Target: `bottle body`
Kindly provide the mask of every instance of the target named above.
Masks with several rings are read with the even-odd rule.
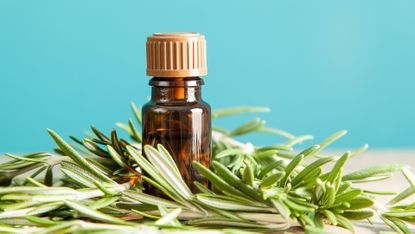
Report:
[[[197,77],[177,78],[159,78],[155,77],[149,82],[152,87],[152,97],[150,101],[144,105],[142,110],[143,128],[143,145],[148,144],[154,146],[161,144],[169,151],[174,159],[185,182],[190,187],[192,191],[196,191],[192,181],[197,181],[205,185],[208,184],[207,180],[198,173],[193,167],[192,162],[197,161],[208,167],[211,160],[211,113],[210,106],[201,99],[201,86],[204,81]]]

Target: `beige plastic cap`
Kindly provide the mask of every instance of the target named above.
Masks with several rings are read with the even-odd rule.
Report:
[[[186,77],[203,76],[207,74],[206,53],[206,43],[204,35],[197,33],[156,33],[147,38],[146,48],[147,60],[147,75],[155,77]]]

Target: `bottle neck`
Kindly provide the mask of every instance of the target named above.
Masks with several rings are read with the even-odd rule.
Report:
[[[151,101],[158,103],[191,103],[198,102],[202,101],[201,94],[201,87],[204,83],[202,79],[198,77],[170,77],[166,78],[160,77],[155,77],[150,80],[149,84],[152,86],[152,90]]]

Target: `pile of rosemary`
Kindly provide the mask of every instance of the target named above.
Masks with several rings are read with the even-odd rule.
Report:
[[[300,151],[292,148],[313,137],[309,136],[295,136],[284,131],[264,126],[266,121],[256,118],[231,131],[217,128],[213,131],[213,161],[210,169],[194,161],[194,167],[210,181],[211,189],[195,182],[200,193],[193,194],[183,181],[169,152],[161,144],[156,147],[144,146],[145,158],[141,153],[141,134],[137,129],[141,122],[140,113],[133,103],[132,108],[136,122],[130,119],[127,124],[117,123],[118,127],[128,132],[131,137],[130,142],[119,137],[114,129],[108,137],[95,128],[82,140],[72,137],[73,143],[68,143],[52,130],[47,130],[57,145],[57,155],[46,153],[34,153],[22,156],[6,154],[11,160],[0,163],[0,233],[158,233],[173,232],[216,233],[277,232],[299,227],[307,233],[328,233],[323,227],[328,224],[340,226],[354,232],[353,220],[370,220],[379,217],[397,233],[411,233],[408,224],[415,223],[415,202],[405,203],[404,199],[415,193],[415,177],[407,166],[397,164],[371,167],[343,175],[343,167],[349,159],[366,150],[367,145],[339,156],[325,156],[320,152],[334,141],[346,134],[346,130],[336,133],[319,143]],[[376,203],[376,196],[390,195],[390,192],[372,191],[356,188],[355,184],[388,179],[395,172],[403,173],[408,182],[408,188],[383,205]],[[267,146],[256,146],[238,141],[234,137],[254,132],[261,132],[279,135],[287,139],[284,143]],[[249,112],[267,112],[268,108],[252,107],[221,109],[213,113],[214,118]],[[163,192],[167,196],[160,198],[146,193],[142,183],[149,183]]]

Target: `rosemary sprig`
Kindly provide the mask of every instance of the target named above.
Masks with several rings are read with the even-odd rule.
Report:
[[[289,230],[294,227],[300,227],[309,233],[329,233],[323,229],[326,223],[354,231],[353,221],[369,219],[377,216],[394,231],[400,233],[412,233],[407,223],[415,223],[415,203],[401,204],[404,200],[415,193],[415,177],[407,166],[398,164],[371,167],[343,175],[343,167],[348,160],[367,149],[367,145],[339,156],[323,156],[319,153],[336,140],[345,135],[346,131],[337,132],[320,143],[306,148],[301,151],[294,151],[293,147],[306,140],[312,139],[311,135],[297,136],[278,129],[267,127],[264,120],[257,118],[233,130],[225,130],[215,127],[213,133],[213,161],[210,169],[194,161],[195,168],[211,182],[210,189],[194,182],[200,192],[194,195],[184,182],[169,152],[162,146],[143,146],[147,157],[141,154],[141,135],[136,127],[141,125],[141,115],[133,102],[131,106],[135,120],[129,119],[128,124],[116,124],[130,135],[131,142],[120,138],[115,130],[108,136],[91,126],[92,134],[81,140],[71,137],[75,145],[68,143],[52,130],[47,130],[59,147],[54,150],[62,156],[53,156],[47,153],[37,153],[21,156],[7,154],[10,160],[0,164],[0,232],[13,233],[90,233],[163,233],[167,232],[208,233],[272,232]],[[355,184],[387,179],[395,172],[401,172],[408,181],[408,188],[395,196],[388,204],[381,205],[376,200],[376,194],[390,194],[383,191],[372,191],[356,188]],[[254,132],[262,132],[280,135],[288,140],[276,145],[256,147],[250,143],[242,143],[232,137]],[[266,112],[270,109],[259,107],[239,107],[219,110],[213,113],[214,118],[249,112]],[[164,193],[163,198],[146,193],[142,183],[149,183]],[[323,165],[331,165],[331,169],[323,169]]]

